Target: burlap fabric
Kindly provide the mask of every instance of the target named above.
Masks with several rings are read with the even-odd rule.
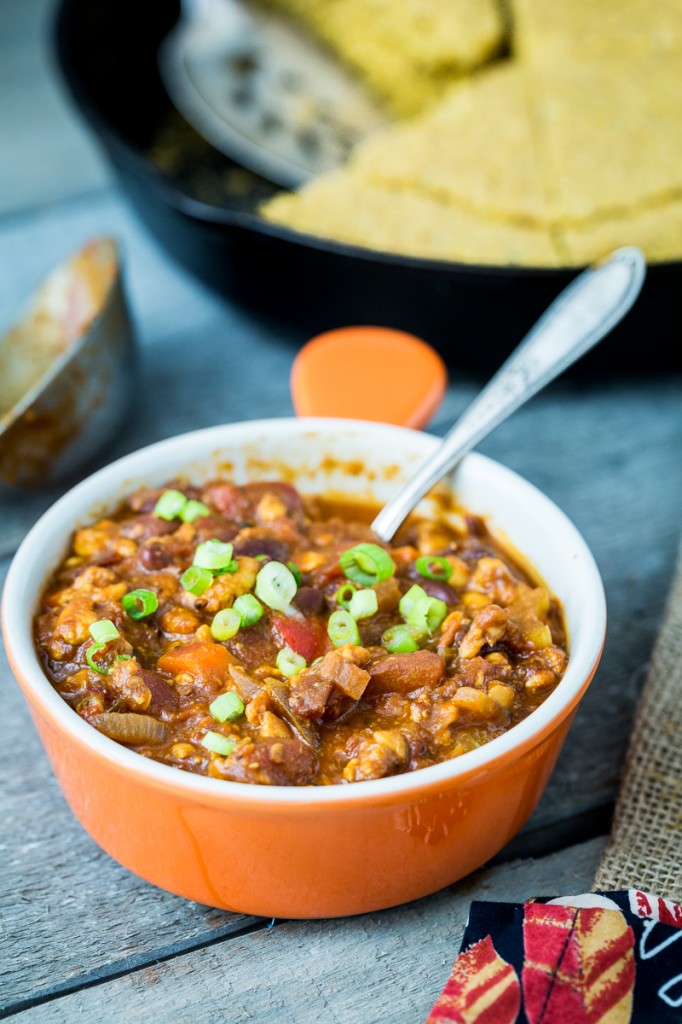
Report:
[[[610,838],[596,875],[594,887],[597,891],[633,887],[682,903],[682,546],[673,585],[638,709],[627,755]]]

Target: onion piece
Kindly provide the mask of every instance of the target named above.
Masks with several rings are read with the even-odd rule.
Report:
[[[149,715],[134,713],[105,712],[88,717],[88,721],[104,734],[112,739],[122,743],[141,744],[149,743],[158,744],[166,741],[168,734],[167,727],[161,722]]]

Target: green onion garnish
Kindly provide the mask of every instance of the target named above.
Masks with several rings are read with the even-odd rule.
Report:
[[[269,607],[278,611],[285,611],[289,606],[298,589],[294,575],[288,567],[280,562],[272,561],[265,564],[258,573],[255,585],[255,592],[258,598]]]
[[[85,652],[86,660],[89,667],[98,673],[104,675],[108,674],[109,668],[105,666],[100,666],[94,659],[94,655],[106,649],[107,644],[104,642],[98,642],[91,645]]]
[[[352,599],[358,588],[353,583],[347,582],[339,587],[334,595],[336,603],[342,608],[348,609]]]
[[[421,556],[414,562],[415,568],[420,575],[433,580],[448,581],[452,574],[453,568],[446,558],[441,556]]]
[[[119,638],[120,634],[117,628],[111,620],[107,619],[103,619],[93,622],[89,627],[89,631],[94,640],[99,643],[105,643]]]
[[[187,504],[187,499],[185,495],[173,488],[162,493],[155,506],[153,514],[160,518],[169,521],[181,516]]]
[[[447,614],[447,606],[445,602],[433,597],[427,596],[413,603],[406,617],[407,624],[421,631],[431,633],[441,625]]]
[[[422,600],[428,596],[425,590],[417,584],[413,584],[401,598],[399,604],[399,610],[404,619],[407,619],[409,613],[412,608],[418,601]]]
[[[411,628],[405,625],[396,625],[387,629],[382,636],[382,643],[386,650],[391,653],[407,653],[419,650],[419,645]]]
[[[363,589],[356,592],[353,596],[348,607],[348,611],[354,619],[361,619],[373,616],[378,610],[378,602],[376,592],[371,589]]]
[[[180,583],[183,588],[196,596],[202,595],[210,586],[213,581],[213,575],[210,570],[192,565],[180,576]]]
[[[132,656],[129,654],[117,654],[116,656],[116,660],[120,662],[124,662],[128,660],[131,660]]]
[[[295,579],[298,588],[302,585],[302,575],[300,571],[293,561],[287,562],[287,566],[292,573]]]
[[[286,646],[278,652],[276,664],[281,674],[288,678],[295,675],[306,667],[307,663],[304,657],[295,652]]]
[[[197,545],[192,565],[216,572],[228,570],[233,560],[233,544],[225,543],[217,539],[211,539]]]
[[[214,719],[221,723],[234,720],[238,718],[244,713],[245,707],[238,695],[233,691],[228,691],[218,696],[209,706],[209,710]]]
[[[268,556],[262,553],[254,556],[254,560],[259,561],[264,561]]]
[[[339,557],[339,564],[345,575],[352,581],[362,586],[370,586],[390,577],[395,573],[395,566],[388,552],[378,545],[370,543],[362,543],[347,550]]]
[[[188,500],[186,504],[179,514],[184,523],[193,523],[196,519],[210,516],[211,511],[207,505],[200,501],[194,500]]]
[[[207,749],[222,756],[227,756],[236,748],[236,742],[231,740],[219,733],[212,731],[207,731],[200,743]]]
[[[217,612],[212,621],[210,628],[211,634],[216,641],[225,641],[236,635],[241,626],[241,615],[231,607]]]
[[[240,615],[242,627],[247,628],[253,625],[262,618],[264,611],[263,607],[256,597],[251,594],[240,595],[234,602],[233,609]]]
[[[145,618],[157,610],[159,602],[157,596],[153,591],[146,589],[138,589],[127,593],[122,597],[121,604],[123,609],[132,620],[139,620]]]
[[[357,625],[355,620],[349,611],[338,609],[329,616],[327,631],[332,642],[335,647],[339,647],[345,644],[358,644],[360,639]]]

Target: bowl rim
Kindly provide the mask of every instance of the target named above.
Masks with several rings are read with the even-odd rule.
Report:
[[[103,467],[73,487],[39,518],[22,542],[10,565],[2,596],[2,627],[10,666],[31,707],[68,738],[117,769],[158,788],[210,802],[317,808],[321,806],[390,802],[454,784],[497,768],[500,761],[536,746],[568,716],[588,686],[601,656],[606,628],[606,604],[602,580],[590,550],[576,527],[551,499],[518,473],[479,453],[468,454],[458,467],[495,477],[530,500],[571,545],[580,566],[582,613],[586,623],[579,648],[572,648],[566,673],[553,693],[527,717],[512,728],[482,746],[450,760],[402,774],[345,785],[276,787],[216,779],[183,771],[145,757],[106,737],[78,716],[59,695],[45,675],[34,646],[31,629],[35,604],[54,562],[50,560],[37,588],[26,584],[36,560],[51,543],[66,542],[83,510],[106,504],[108,492],[120,491],[130,477],[154,477],[154,463],[162,464],[164,456],[176,453],[180,473],[188,463],[205,461],[231,441],[244,444],[248,435],[302,436],[360,432],[364,440],[371,431],[373,442],[390,441],[398,451],[400,438],[426,454],[440,439],[419,431],[374,422],[317,417],[285,418],[242,421],[184,433],[147,445]]]

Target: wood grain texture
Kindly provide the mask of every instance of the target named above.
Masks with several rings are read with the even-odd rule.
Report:
[[[171,895],[137,878],[106,855],[83,831],[67,807],[44,754],[18,687],[10,680],[4,650],[0,654],[0,688],[3,706],[3,727],[14,742],[2,745],[0,764],[0,1011],[18,1000],[57,989],[74,979],[131,969],[154,958],[160,949],[184,948],[238,931],[256,919],[214,910]]]
[[[599,839],[537,861],[528,860],[479,874],[430,898],[389,911],[355,918],[313,922],[288,922],[156,964],[105,984],[92,987],[12,1015],[13,1024],[47,1024],[77,1021],[81,1024],[101,1024],[103,1015],[108,1024],[153,1020],[159,1024],[191,1019],[194,1024],[213,1024],[218,1019],[278,1024],[328,1024],[372,1024],[390,1019],[391,1024],[417,1024],[424,1019],[444,984],[460,945],[470,903],[474,899],[520,901],[535,895],[570,894],[587,891],[604,844]]]

